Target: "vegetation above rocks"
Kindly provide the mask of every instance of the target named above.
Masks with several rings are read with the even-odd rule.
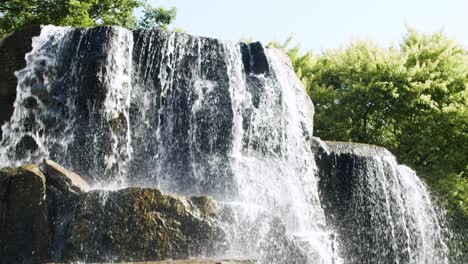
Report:
[[[103,25],[116,25],[131,28],[147,28],[160,27],[164,28],[174,20],[176,15],[176,8],[167,9],[163,7],[155,8],[148,4],[146,0],[80,0],[11,0],[0,3],[0,38],[9,33],[23,28],[30,25],[40,24],[44,25],[51,24],[59,26],[90,27]],[[139,21],[134,14],[137,9],[142,11],[142,17]]]

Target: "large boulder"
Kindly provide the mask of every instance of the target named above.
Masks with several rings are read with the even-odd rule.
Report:
[[[45,176],[36,165],[25,165],[17,168],[6,168],[0,169],[0,249],[1,263],[42,263],[47,259],[49,243],[48,215],[46,197],[46,189]]]
[[[162,193],[159,189],[139,188],[135,187],[114,191],[91,191],[80,195],[75,204],[74,212],[68,225],[70,229],[65,232],[65,246],[58,259],[94,261],[141,261],[148,260],[181,259],[196,256],[213,255],[225,251],[223,244],[223,232],[214,216],[214,203],[211,199],[198,197],[186,198]]]

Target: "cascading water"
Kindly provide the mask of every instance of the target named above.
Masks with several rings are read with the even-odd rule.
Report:
[[[190,195],[208,194],[218,200],[230,247],[229,254],[238,257],[254,257],[264,264],[287,263],[338,263],[368,259],[383,260],[374,256],[384,251],[360,249],[358,255],[341,234],[348,234],[339,221],[331,217],[340,206],[329,202],[337,198],[326,193],[328,174],[323,173],[323,165],[316,167],[315,152],[311,148],[314,106],[282,53],[255,43],[251,44],[233,43],[159,30],[143,30],[131,31],[116,27],[81,29],[44,26],[40,36],[33,39],[32,50],[26,56],[27,66],[16,73],[18,84],[14,116],[3,128],[3,138],[0,148],[0,166],[30,162],[37,163],[46,158],[50,158],[76,171],[100,188],[108,189],[129,186],[156,186],[167,191]],[[358,200],[374,202],[384,207],[366,207],[352,216],[358,219],[371,214],[369,234],[381,236],[375,248],[387,246],[391,249],[384,260],[393,259],[395,263],[422,263],[435,256],[431,252],[442,245],[436,216],[426,190],[416,176],[394,162],[380,160],[374,174],[367,174],[365,184],[381,185],[375,189],[363,188]],[[383,219],[387,230],[371,225]],[[336,242],[333,232],[338,231]]]
[[[85,175],[112,178],[112,182],[122,186],[126,178],[126,164],[129,160],[131,150],[128,123],[128,110],[130,102],[130,88],[132,38],[131,31],[119,28],[99,28],[92,30],[85,29],[77,30],[65,27],[46,26],[42,30],[40,36],[33,39],[32,51],[26,55],[27,67],[15,73],[18,79],[17,96],[15,103],[15,110],[10,122],[3,127],[4,134],[0,153],[2,166],[19,164],[28,162],[39,163],[45,158],[51,158],[65,165],[76,168]],[[97,184],[100,179],[96,178]]]
[[[448,263],[447,247],[436,210],[430,199],[427,189],[411,169],[403,165],[398,165],[394,156],[385,149],[367,145],[333,142],[325,142],[319,151],[318,160],[320,171],[320,188],[326,209],[329,222],[333,224],[338,230],[338,240],[341,246],[340,255],[344,256],[346,263]]]
[[[280,217],[290,235],[299,237],[303,245],[289,246],[298,251],[305,249],[300,260],[283,253],[292,263],[306,260],[309,251],[314,253],[315,259],[325,263],[332,261],[331,243],[323,229],[325,221],[319,200],[314,173],[314,160],[307,139],[312,133],[313,106],[303,93],[302,87],[291,69],[285,70],[273,52],[264,54],[264,72],[247,74],[243,66],[243,56],[248,58],[249,63],[255,63],[255,58],[250,54],[241,54],[241,44],[219,42],[215,40],[159,31],[136,31],[135,70],[132,114],[146,118],[131,118],[133,134],[136,142],[145,143],[145,148],[134,148],[135,165],[133,175],[148,175],[141,179],[145,185],[157,184],[164,189],[181,193],[199,193],[212,195],[232,209],[236,217],[227,217],[232,221],[253,227],[267,220],[263,234],[256,234],[246,239],[250,232],[240,229],[230,228],[233,253],[258,257],[261,240],[268,240],[267,236],[275,228],[274,217]],[[271,255],[274,250],[270,245],[261,257]],[[281,260],[269,259],[269,263],[282,263]],[[250,241],[251,247],[245,247],[244,240]],[[269,61],[277,63],[269,65]]]
[[[244,238],[238,242],[237,249],[242,252],[247,248],[265,247],[265,263],[301,263],[305,262],[330,263],[336,259],[332,251],[332,242],[325,231],[325,218],[319,201],[315,171],[315,163],[308,139],[312,136],[312,124],[313,106],[303,92],[303,88],[291,68],[284,65],[285,61],[277,50],[265,50],[266,59],[270,64],[268,71],[262,74],[245,74],[239,54],[231,51],[237,51],[240,47],[233,44],[230,49],[231,94],[234,115],[233,130],[233,145],[231,161],[238,192],[238,196],[235,205],[238,211],[233,214],[237,222],[242,222],[242,230],[234,230],[240,235],[250,234],[258,238],[246,242]],[[272,234],[280,229],[283,223],[294,240],[281,242],[282,252],[277,254],[271,241],[276,240]],[[261,244],[248,246],[252,241]],[[245,226],[252,228],[245,234]],[[279,217],[281,222],[275,222],[275,217]]]

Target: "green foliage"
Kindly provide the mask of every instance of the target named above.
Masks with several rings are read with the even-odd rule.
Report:
[[[394,153],[402,163],[410,165],[429,185],[434,192],[440,194],[450,214],[458,224],[468,229],[468,53],[462,46],[447,38],[442,33],[428,34],[421,34],[410,28],[407,34],[398,48],[382,48],[373,43],[360,41],[353,43],[345,49],[332,50],[315,57],[310,53],[301,53],[298,47],[288,49],[288,42],[283,45],[273,45],[286,51],[291,58],[296,72],[304,83],[316,107],[315,124],[315,134],[324,139],[331,140],[360,142],[384,146]]]
[[[22,28],[29,25],[40,24],[51,24],[60,26],[89,27],[103,25],[116,25],[129,28],[133,28],[137,26],[146,28],[151,27],[165,27],[172,22],[176,15],[175,8],[168,10],[161,7],[157,8],[153,8],[143,0],[11,0],[0,3],[0,36],[3,36],[11,32]],[[134,15],[134,11],[138,8],[144,8],[143,13],[143,18],[139,23]]]
[[[144,28],[153,28],[157,27],[166,28],[176,17],[177,9],[174,7],[170,9],[166,9],[162,7],[154,8],[150,6],[146,6],[148,7],[145,9],[143,17],[139,23],[139,27]]]

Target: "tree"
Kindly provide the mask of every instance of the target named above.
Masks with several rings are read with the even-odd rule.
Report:
[[[0,3],[0,36],[3,36],[11,32],[32,24],[51,24],[61,26],[86,27],[90,27],[102,25],[115,25],[129,28],[140,27],[165,27],[172,22],[176,14],[175,8],[168,10],[161,7],[154,8],[147,4],[145,0],[11,0]],[[138,22],[133,12],[138,8],[144,8],[143,13],[143,20]]]
[[[468,54],[464,48],[440,33],[429,35],[420,34],[411,29],[401,46],[402,54],[404,58],[404,66],[410,78],[408,85],[399,90],[399,99],[401,109],[396,117],[403,121],[397,134],[399,138],[399,144],[394,147],[396,153],[400,154],[401,158],[413,166],[430,180],[437,181],[449,174],[462,174],[468,177],[468,151],[467,147],[468,139]]]
[[[176,17],[177,11],[175,7],[170,9],[166,9],[162,7],[155,8],[148,5],[145,10],[142,18],[139,23],[139,28],[156,28],[154,27],[166,28]]]

